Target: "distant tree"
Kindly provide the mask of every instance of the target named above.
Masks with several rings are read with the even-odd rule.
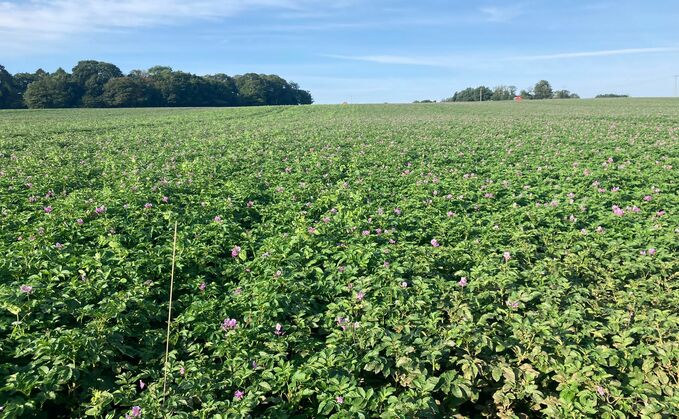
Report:
[[[553,96],[553,92],[551,86],[548,81],[544,80],[540,80],[540,81],[536,83],[533,89],[534,95],[533,99],[551,99]]]
[[[76,106],[78,97],[78,87],[71,79],[70,75],[60,68],[55,73],[47,75],[29,84],[24,95],[24,102],[30,108],[64,108]]]
[[[491,100],[494,91],[486,86],[480,86],[475,88],[469,87],[461,91],[455,92],[453,96],[444,100],[444,102],[462,102],[481,101],[479,100],[487,101]]]
[[[532,89],[527,89],[529,90],[523,89],[522,89],[519,94],[523,99],[527,99],[529,100],[534,98],[534,95]]]
[[[241,76],[231,77],[223,73],[201,76],[175,70],[167,66],[155,66],[145,70],[133,70],[126,76],[113,64],[92,60],[79,61],[71,75],[59,68],[53,75],[40,70],[35,73],[19,73],[14,77],[2,68],[0,75],[0,107],[23,107],[22,102],[32,108],[61,107],[131,107],[154,106],[215,106],[312,104],[314,100],[309,92],[301,89],[297,83],[289,82],[277,75],[248,73]]]
[[[425,99],[423,100],[416,100],[412,103],[436,103],[436,100]]]
[[[578,95],[567,90],[558,90],[554,92],[553,97],[557,99],[572,99],[579,98],[579,95]]]
[[[266,96],[267,85],[266,80],[262,78],[259,74],[253,73],[245,73],[247,74],[235,76],[235,81],[239,94],[239,104],[247,106],[257,106],[266,105],[267,94]]]
[[[507,86],[501,85],[494,88],[492,93],[491,100],[497,101],[504,100],[512,100],[516,95],[516,86]]]
[[[217,74],[204,76],[204,77],[209,83],[214,95],[212,100],[214,104],[212,106],[238,106],[238,90],[234,78],[222,73]]]
[[[594,97],[597,98],[624,98],[629,97],[629,95],[623,94],[619,94],[609,93],[607,94],[599,94]]]
[[[30,84],[46,76],[47,74],[44,70],[39,69],[34,73],[29,73],[25,72],[19,73],[14,74],[14,84],[17,90],[17,94],[19,95],[20,99],[20,107],[26,107],[26,104],[24,102],[24,96],[27,89]]]
[[[108,80],[104,86],[102,96],[103,104],[108,107],[139,107],[158,106],[162,103],[160,93],[148,80],[131,77],[117,77]]]
[[[145,70],[136,69],[131,71],[130,72],[127,77],[139,79],[147,79],[150,77],[149,72]]]
[[[97,107],[106,106],[102,97],[104,86],[110,79],[123,76],[121,70],[116,66],[112,64],[104,62],[91,60],[79,61],[76,66],[72,68],[72,79],[77,87],[77,92],[79,105],[85,107]]]
[[[294,104],[301,105],[309,105],[313,103],[314,101],[312,96],[310,92],[305,90],[299,89],[299,88],[295,90],[296,103]]]
[[[0,109],[15,108],[21,106],[21,102],[17,87],[16,87],[13,76],[5,70],[4,66],[0,65]]]
[[[146,72],[149,76],[153,77],[160,76],[158,75],[168,74],[173,72],[172,68],[168,66],[154,66],[150,68]],[[139,71],[141,70],[137,70],[135,71]]]

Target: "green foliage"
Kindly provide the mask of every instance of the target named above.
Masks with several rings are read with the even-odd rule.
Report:
[[[628,95],[624,94],[619,94],[609,93],[607,94],[599,94],[594,97],[597,98],[624,98],[629,97]]]
[[[183,417],[575,417],[677,417],[679,348],[679,261],[678,108],[672,100],[586,101],[440,105],[281,107],[225,109],[87,109],[0,112],[0,403],[3,417],[123,417],[139,405],[142,418]],[[163,370],[173,224],[179,222],[167,390],[163,406]]]
[[[481,86],[474,88],[470,87],[458,92],[455,92],[453,96],[442,101],[446,102],[461,102],[486,101],[491,100],[493,94],[493,90],[485,86]]]
[[[18,108],[27,106],[31,108],[98,107],[203,107],[207,106],[218,107],[264,105],[301,105],[314,103],[310,93],[301,89],[296,83],[287,81],[276,75],[255,74],[251,73],[233,78],[221,73],[213,75],[200,76],[175,70],[166,66],[154,66],[147,70],[133,70],[128,76],[124,76],[118,67],[113,64],[92,60],[78,62],[71,75],[60,69],[52,75],[39,70],[34,73],[19,73],[14,78],[0,66],[0,108]]]
[[[492,94],[491,99],[495,101],[504,100],[513,100],[516,95],[516,86],[507,86],[501,85],[495,87]]]
[[[101,105],[108,107],[136,107],[159,106],[163,103],[160,92],[155,87],[148,79],[131,77],[116,77],[107,81],[103,88],[101,98]]]
[[[0,109],[4,109],[18,107],[20,102],[20,92],[12,75],[6,71],[4,67],[0,64]]]
[[[553,98],[554,94],[550,84],[547,80],[541,80],[537,82],[533,88],[533,99],[549,99]]]
[[[30,108],[67,108],[77,106],[79,90],[79,86],[73,82],[69,74],[60,68],[54,73],[46,75],[29,84],[24,95],[23,99],[26,105]]]
[[[567,90],[558,90],[553,93],[553,98],[558,99],[576,99],[580,96]]]
[[[105,101],[103,97],[104,87],[109,80],[122,77],[123,75],[119,68],[113,64],[91,60],[81,61],[72,69],[71,79],[78,88],[78,98],[79,106],[84,107],[101,107],[105,106]]]

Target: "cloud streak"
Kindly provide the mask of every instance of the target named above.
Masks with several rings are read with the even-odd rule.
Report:
[[[189,2],[178,0],[124,0],[108,1],[86,0],[44,0],[17,3],[0,1],[0,44],[29,44],[36,41],[57,40],[69,35],[81,33],[104,32],[133,28],[179,24],[193,20],[224,18],[255,9],[277,9],[289,12],[301,12],[314,4],[320,4],[320,0],[200,0]]]
[[[496,6],[485,6],[487,7],[482,7],[478,10],[483,16],[485,21],[489,22],[502,23],[511,21],[522,14],[521,8],[517,7],[508,7],[504,8]]]
[[[603,57],[625,55],[679,52],[679,48],[673,47],[657,47],[653,48],[635,48],[608,50],[574,52],[537,55],[513,56],[497,57],[495,56],[479,57],[474,58],[475,63],[495,61],[538,61],[572,59],[592,57]],[[471,57],[465,56],[430,56],[426,57],[418,56],[386,55],[359,55],[355,56],[330,54],[323,57],[347,60],[368,62],[384,64],[408,65],[442,67],[461,67]]]
[[[657,47],[655,48],[634,48],[609,50],[589,51],[562,53],[542,55],[520,56],[513,58],[517,60],[553,60],[573,58],[598,57],[626,55],[643,54],[669,52],[675,52],[679,51],[679,48],[667,47]]]

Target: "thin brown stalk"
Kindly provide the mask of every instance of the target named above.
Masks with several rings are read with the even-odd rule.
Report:
[[[172,309],[173,291],[174,278],[176,255],[177,229],[177,221],[175,221],[174,230],[171,273],[170,291],[169,296],[168,316],[167,325],[166,342],[165,355],[164,368],[163,391],[163,407],[165,402],[167,386],[168,363],[169,351],[169,345],[171,322]]]

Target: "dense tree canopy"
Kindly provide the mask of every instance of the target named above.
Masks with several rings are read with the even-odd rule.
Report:
[[[67,72],[60,68],[54,73],[47,75],[28,85],[23,98],[24,103],[30,108],[63,108],[76,106],[78,102],[78,87]]]
[[[458,92],[455,92],[453,96],[444,100],[444,102],[457,102],[462,101],[466,102],[471,101],[486,101],[491,100],[493,94],[493,90],[486,86],[481,86],[474,88],[470,87]]]
[[[608,93],[606,94],[599,94],[594,97],[596,98],[624,98],[629,97],[629,95],[623,94]]]
[[[176,107],[293,105],[314,103],[311,94],[293,82],[289,82],[276,75],[248,73],[243,75],[232,77],[222,73],[202,76],[175,70],[166,66],[155,66],[145,70],[133,70],[126,76],[113,64],[92,60],[85,60],[77,63],[70,74],[62,69],[50,74],[40,69],[33,73],[18,73],[13,76],[0,65],[0,108],[117,107]]]
[[[551,99],[553,96],[553,92],[552,88],[550,84],[547,80],[541,80],[536,83],[533,89],[533,99]]]
[[[17,86],[15,84],[12,75],[6,71],[4,67],[0,64],[0,108],[7,108],[16,107],[20,102],[20,98]]]

